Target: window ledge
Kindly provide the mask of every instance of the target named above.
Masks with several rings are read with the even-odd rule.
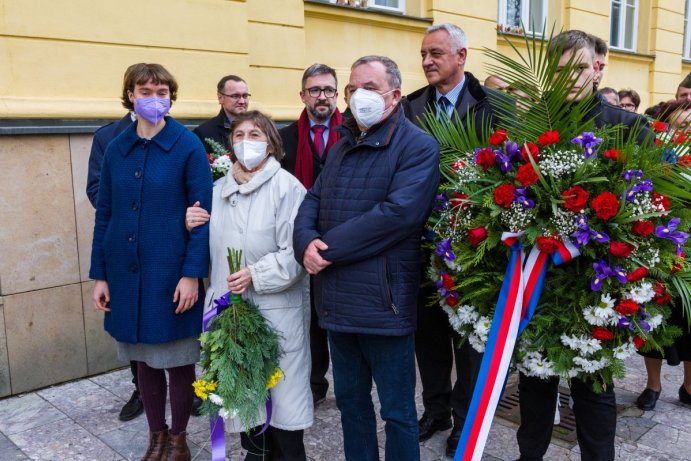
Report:
[[[618,55],[637,58],[641,60],[652,61],[657,57],[653,54],[645,54],[630,50],[616,48],[610,47],[609,50],[610,55]]]
[[[391,10],[380,9],[373,7],[357,7],[332,3],[327,0],[304,0],[305,16],[308,17],[365,24],[369,25],[389,27],[397,29],[418,31],[423,31],[428,27],[433,24],[433,19],[409,15]]]

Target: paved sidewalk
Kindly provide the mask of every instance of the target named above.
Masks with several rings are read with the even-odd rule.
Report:
[[[94,377],[72,382],[16,397],[0,400],[0,461],[17,460],[139,460],[147,446],[147,427],[144,415],[124,424],[117,419],[120,408],[132,392],[128,368]],[[643,412],[634,407],[635,398],[645,385],[645,373],[641,357],[633,357],[627,362],[628,374],[626,380],[616,383],[620,412],[618,420],[616,447],[618,460],[655,461],[674,461],[691,460],[691,407],[678,403],[677,392],[682,380],[682,367],[663,367],[663,392],[655,411]],[[316,408],[314,426],[305,432],[308,459],[323,461],[344,460],[339,415],[332,392],[325,401]],[[516,424],[496,417],[484,455],[483,460],[514,460],[519,457],[515,438]],[[207,419],[192,417],[188,428],[190,443],[195,461],[210,460]],[[422,461],[446,460],[444,453],[447,431],[436,435],[421,446]],[[545,459],[563,461],[580,459],[578,447],[554,438]],[[236,435],[228,434],[228,460],[237,461],[244,459]],[[418,383],[417,405],[419,414],[423,411]],[[379,422],[380,447],[384,440],[383,424]]]

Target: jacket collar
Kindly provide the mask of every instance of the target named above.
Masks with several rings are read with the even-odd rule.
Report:
[[[166,123],[162,130],[151,139],[151,142],[155,144],[165,152],[169,152],[175,144],[180,136],[186,131],[186,128],[169,116],[165,116]],[[122,133],[120,141],[117,146],[121,154],[125,157],[129,155],[135,145],[143,139],[138,136],[136,130],[138,122],[134,122]]]
[[[250,194],[261,187],[265,183],[271,179],[281,168],[280,163],[272,156],[270,156],[265,166],[252,177],[249,182],[240,185],[236,181],[231,172],[226,175],[221,182],[221,198],[227,198],[236,193],[244,195]]]
[[[224,128],[229,129],[230,127],[230,122],[223,109],[224,108],[221,108],[218,115],[216,117],[217,125]]]
[[[400,102],[389,117],[381,123],[370,128],[366,136],[361,137],[361,132],[354,117],[345,119],[340,127],[342,132],[349,136],[353,144],[358,144],[369,145],[375,147],[384,147],[389,144],[397,127],[405,118],[405,113]]]

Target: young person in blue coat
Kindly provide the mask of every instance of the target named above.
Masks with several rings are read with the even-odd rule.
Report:
[[[96,281],[93,292],[93,301],[96,308],[105,312],[105,328],[118,342],[118,353],[121,360],[138,361],[138,380],[149,427],[149,447],[142,460],[176,459],[190,460],[185,431],[190,416],[193,398],[194,364],[198,361],[203,299],[200,279],[207,276],[209,263],[208,224],[187,232],[184,221],[186,208],[198,201],[203,207],[211,207],[212,178],[204,147],[197,137],[167,114],[177,94],[178,86],[173,76],[161,65],[141,63],[126,78],[125,91],[138,119],[108,145],[103,162],[96,209],[90,277]],[[172,420],[170,430],[164,421],[167,385],[165,371],[168,371]]]

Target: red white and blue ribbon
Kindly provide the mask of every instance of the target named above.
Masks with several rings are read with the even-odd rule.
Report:
[[[550,255],[534,246],[527,258],[520,239],[522,233],[513,233],[505,232],[502,236],[502,241],[511,248],[511,255],[504,278],[488,337],[472,399],[453,461],[477,461],[481,459],[497,405],[503,392],[516,341],[519,335],[528,324],[533,315],[541,294],[550,258],[556,266],[577,257],[580,252],[569,242],[562,243],[557,251]]]

